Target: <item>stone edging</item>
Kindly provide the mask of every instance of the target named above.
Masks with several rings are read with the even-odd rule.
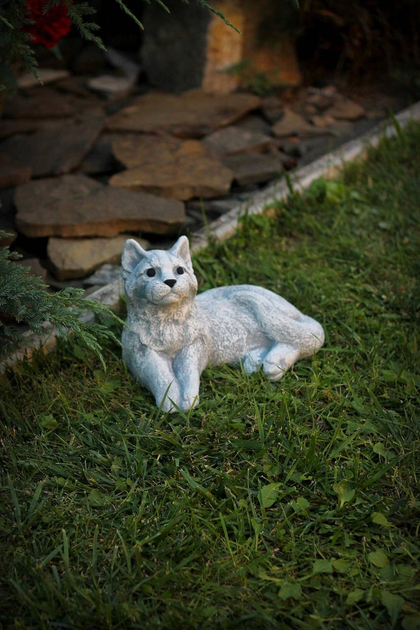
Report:
[[[298,189],[305,189],[316,179],[322,176],[330,178],[337,174],[344,162],[364,157],[368,147],[377,145],[383,136],[391,137],[397,135],[397,129],[392,122],[378,125],[368,132],[334,150],[311,163],[291,173],[294,187]],[[249,201],[242,203],[192,235],[191,244],[191,249],[194,253],[206,247],[210,238],[225,240],[235,234],[240,218],[246,214],[259,214],[263,212],[266,205],[274,200],[280,200],[286,198],[290,193],[286,180],[282,180],[268,186]],[[48,352],[55,347],[56,331],[53,326],[47,325],[43,337],[36,337],[31,332],[27,334],[28,345],[21,351],[14,354],[0,364],[0,373],[8,367],[12,367],[19,361],[25,358],[30,358],[36,349],[41,348],[44,352]],[[122,280],[118,280],[99,289],[91,294],[88,298],[98,300],[112,309],[117,309],[120,296],[123,292]],[[402,128],[411,120],[420,120],[420,101],[412,106],[405,109],[394,117]],[[93,314],[89,311],[82,316],[83,321],[93,321]]]

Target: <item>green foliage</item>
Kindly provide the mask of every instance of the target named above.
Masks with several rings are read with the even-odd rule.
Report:
[[[26,15],[26,11],[27,5],[25,0],[6,0],[6,2],[2,2],[0,6],[0,57],[2,64],[8,67],[14,60],[19,60],[26,71],[37,76],[37,63],[32,46],[32,39],[30,35],[21,30],[29,21]]]
[[[224,366],[211,368],[203,374],[200,407],[187,414],[162,415],[151,397],[126,371],[114,343],[106,344],[107,371],[75,342],[60,343],[56,353],[38,357],[1,381],[2,451],[0,542],[0,621],[13,628],[197,629],[332,630],[420,630],[419,587],[420,568],[418,474],[420,459],[418,340],[417,322],[420,182],[420,127],[416,125],[371,152],[366,163],[349,164],[340,180],[347,192],[339,200],[315,202],[309,195],[293,194],[287,201],[273,204],[275,216],[245,216],[240,231],[229,241],[209,247],[194,258],[200,290],[231,283],[254,283],[275,290],[325,325],[327,344],[314,358],[298,362],[280,383],[272,384],[259,373],[249,378],[240,369]]]
[[[64,334],[69,331],[75,333],[79,344],[91,350],[101,358],[101,348],[99,340],[112,339],[116,341],[114,334],[107,326],[97,323],[92,324],[81,320],[80,316],[89,309],[98,315],[116,317],[109,309],[99,302],[83,299],[84,290],[78,289],[66,289],[57,293],[47,293],[40,277],[31,276],[28,269],[13,262],[21,256],[10,251],[8,247],[0,247],[0,360],[26,343],[20,324],[26,324],[34,334],[41,335],[45,330],[45,325],[50,324],[58,329],[59,333]],[[0,237],[6,234],[0,231]]]
[[[264,72],[259,71],[254,68],[249,60],[243,60],[223,71],[227,74],[231,74],[238,76],[243,86],[254,94],[261,97],[268,96],[273,93],[273,86],[267,74]]]

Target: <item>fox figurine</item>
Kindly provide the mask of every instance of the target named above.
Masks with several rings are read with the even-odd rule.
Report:
[[[127,300],[127,320],[122,335],[123,359],[132,375],[155,396],[156,403],[164,411],[189,410],[198,404],[201,372],[209,365],[242,363],[244,371],[249,374],[261,369],[271,381],[278,381],[297,360],[314,354],[324,344],[324,330],[318,322],[302,313],[280,296],[259,286],[243,285],[214,288],[197,295],[197,281],[193,270],[187,236],[181,236],[170,250],[145,250],[133,239],[126,240],[122,256],[122,266],[125,292]]]

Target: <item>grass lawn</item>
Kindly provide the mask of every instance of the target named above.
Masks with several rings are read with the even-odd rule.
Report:
[[[330,183],[317,181],[306,195],[293,194],[286,203],[275,204],[270,215],[245,219],[239,233],[227,243],[213,245],[195,258],[201,290],[226,284],[254,283],[274,290],[325,325],[327,344],[312,360],[302,360],[278,384],[271,384],[259,373],[248,379],[239,369],[226,366],[207,370],[203,376],[200,408],[186,415],[158,413],[150,394],[134,382],[121,363],[119,347],[107,347],[105,353],[107,370],[75,343],[60,343],[58,351],[21,368],[1,381],[2,455],[0,542],[0,625],[13,628],[148,629],[231,628],[420,629],[419,454],[420,450],[418,344],[416,321],[420,210],[420,126],[412,126],[393,140],[384,140],[363,164],[348,164],[340,180]]]

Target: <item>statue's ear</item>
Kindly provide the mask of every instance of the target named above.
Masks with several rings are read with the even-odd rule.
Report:
[[[169,251],[175,255],[181,258],[190,266],[192,266],[189,244],[188,238],[183,234],[172,247]]]
[[[129,239],[125,242],[122,254],[122,269],[123,279],[126,280],[131,273],[141,260],[148,255],[146,251],[133,239]]]

